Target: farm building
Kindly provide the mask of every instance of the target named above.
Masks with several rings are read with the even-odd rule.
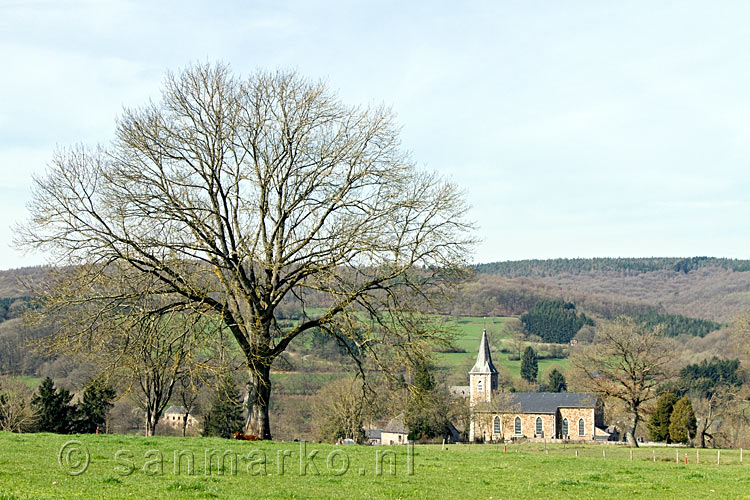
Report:
[[[381,431],[381,444],[385,445],[402,444],[408,444],[408,429],[404,422],[404,414],[399,414],[388,423],[384,430]]]
[[[170,406],[165,411],[162,418],[162,422],[164,422],[171,427],[176,428],[182,428],[184,418],[186,411],[184,407],[180,406]],[[193,414],[188,414],[186,430],[197,428],[199,421]]]
[[[537,440],[570,440],[581,441],[608,440],[611,435],[604,430],[604,407],[601,398],[597,394],[583,393],[549,393],[545,392],[529,393],[511,393],[498,391],[497,370],[492,362],[486,331],[482,335],[476,362],[469,373],[470,386],[452,387],[453,394],[469,396],[472,415],[469,432],[469,441],[492,441],[522,439]]]

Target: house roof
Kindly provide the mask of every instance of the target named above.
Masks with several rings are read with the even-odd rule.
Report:
[[[387,425],[383,431],[383,432],[396,433],[408,434],[409,431],[404,422],[404,414],[402,413],[393,418]]]
[[[470,386],[450,386],[449,388],[449,392],[457,396],[469,396],[470,394]]]
[[[563,392],[559,393],[541,392],[526,393],[497,393],[493,394],[493,399],[497,399],[499,402],[498,410],[505,412],[554,414],[560,408],[594,408],[598,400],[598,395],[591,393],[573,393]]]
[[[482,336],[476,362],[469,373],[473,373],[488,374],[486,373],[494,374],[498,373],[497,370],[492,362],[486,330],[484,330]]]
[[[185,408],[181,406],[169,406],[164,412],[165,416],[167,414],[179,414],[183,415],[187,412]]]
[[[364,429],[365,436],[369,439],[381,439],[382,430],[378,429]]]

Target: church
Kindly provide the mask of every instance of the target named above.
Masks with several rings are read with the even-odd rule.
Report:
[[[471,416],[469,440],[473,442],[490,442],[518,440],[545,441],[565,440],[576,441],[607,441],[610,436],[604,429],[604,407],[600,396],[591,393],[507,392],[498,391],[498,372],[492,361],[487,335],[484,330],[481,340],[476,362],[469,373],[470,386],[452,388],[454,392],[462,393],[470,398]]]

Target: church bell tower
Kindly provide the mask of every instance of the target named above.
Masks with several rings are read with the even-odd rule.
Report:
[[[469,373],[470,383],[470,404],[473,406],[478,403],[491,401],[491,394],[498,386],[498,372],[493,363],[491,357],[486,330],[484,330],[482,336],[476,362]]]

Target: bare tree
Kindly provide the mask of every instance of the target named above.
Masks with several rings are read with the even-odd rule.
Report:
[[[297,336],[313,328],[350,337],[375,357],[379,346],[405,354],[420,349],[424,340],[441,336],[419,316],[428,306],[416,304],[456,277],[473,243],[462,194],[453,185],[417,169],[401,147],[390,110],[382,108],[345,107],[322,83],[313,83],[289,72],[257,73],[241,81],[223,64],[196,65],[166,78],[161,101],[126,111],[117,124],[117,137],[111,149],[77,147],[57,154],[45,175],[35,180],[30,221],[19,229],[18,245],[49,251],[62,264],[100,264],[99,271],[115,264],[127,275],[152,278],[157,285],[150,292],[169,299],[171,310],[187,309],[217,316],[231,333],[243,353],[251,381],[249,432],[269,439],[270,365]],[[293,295],[303,300],[312,292],[326,295],[330,305],[283,332],[273,314],[284,298]]]
[[[204,375],[198,364],[190,364],[185,372],[178,378],[176,398],[184,410],[182,417],[182,437],[186,436],[189,417],[195,414],[199,407],[198,403],[205,384]]]
[[[659,328],[648,329],[629,318],[621,317],[599,328],[594,344],[579,348],[571,358],[571,364],[579,374],[577,382],[584,388],[623,402],[630,416],[630,421],[625,435],[630,446],[638,446],[635,437],[636,430],[641,419],[644,405],[658,396],[655,389],[668,378],[673,354],[669,347],[668,341],[661,336]]]
[[[128,341],[130,345],[121,358],[121,372],[132,374],[128,378],[135,387],[129,394],[146,415],[146,436],[153,436],[157,425],[172,396],[176,384],[184,375],[185,367],[188,363],[188,358],[193,349],[190,327],[182,328],[174,326],[174,318],[157,317],[140,320],[131,330]]]
[[[25,383],[19,379],[8,377],[0,377],[0,430],[12,432],[21,432],[29,428],[35,422],[35,415],[31,403],[33,392],[31,388]]]
[[[316,433],[319,439],[332,442],[338,439],[349,438],[361,443],[365,440],[363,429],[368,401],[368,392],[359,378],[342,378],[333,381],[321,389],[313,400],[314,423]]]

